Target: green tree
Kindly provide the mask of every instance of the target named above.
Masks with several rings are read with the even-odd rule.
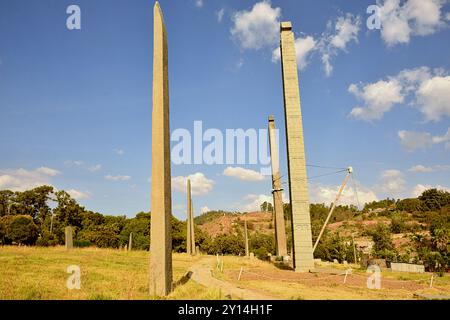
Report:
[[[419,199],[415,198],[410,198],[412,199],[404,199],[399,201],[396,205],[397,210],[402,211],[413,213],[412,212],[420,211],[421,209],[421,202]]]
[[[3,240],[5,244],[11,244],[15,243],[17,244],[34,245],[38,237],[38,228],[31,217],[27,215],[16,215],[14,216],[5,216],[1,218],[2,230],[3,236]]]
[[[374,243],[373,252],[375,257],[388,259],[391,260],[395,260],[397,255],[392,239],[390,229],[389,227],[382,223],[378,223],[374,229],[370,233],[372,237]]]
[[[450,193],[446,191],[434,189],[430,189],[425,191],[418,197],[421,202],[421,206],[423,210],[428,211],[438,211],[442,208],[450,204]]]
[[[13,203],[15,194],[12,191],[8,190],[1,190],[0,193],[0,217],[2,216],[9,215],[11,211],[11,207]]]
[[[54,210],[54,214],[62,227],[71,226],[77,227],[81,227],[82,213],[86,210],[81,206],[66,192],[62,190],[55,193],[58,205]]]
[[[125,225],[121,232],[119,236],[121,245],[128,245],[130,233],[133,233],[132,240],[133,243],[132,248],[135,250],[149,250],[150,238],[150,214],[146,213],[138,213],[135,218],[125,220]]]
[[[96,246],[100,248],[119,248],[119,237],[117,228],[112,225],[100,225],[98,226],[92,226],[85,230],[81,230],[77,235],[77,240],[88,241]]]
[[[50,196],[53,192],[53,187],[49,186],[41,186],[36,188],[22,192],[15,192],[14,202],[9,210],[11,213],[11,211],[15,214],[26,215],[30,215],[36,223],[40,224],[44,221],[46,217],[50,212],[50,208],[47,202],[50,200]]]

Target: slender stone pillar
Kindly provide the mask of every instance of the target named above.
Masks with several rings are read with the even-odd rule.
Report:
[[[273,116],[269,116],[269,125],[268,123],[269,131],[269,136],[271,160],[272,172],[272,186],[274,216],[275,227],[276,247],[277,256],[287,256],[286,234],[284,215],[282,198],[281,177],[279,167],[279,160],[278,147],[276,138],[275,121]]]
[[[73,249],[73,230],[71,226],[67,226],[65,229],[65,249],[68,250]]]
[[[249,246],[248,233],[247,222],[245,219],[244,224],[244,229],[245,245],[245,256],[248,257],[249,257]]]
[[[151,255],[150,264],[150,294],[154,296],[167,296],[172,290],[172,248],[171,225],[171,183],[170,150],[169,107],[168,57],[167,39],[166,30],[161,9],[157,1],[154,6],[154,31],[153,64],[153,85],[152,138],[152,179],[151,202],[151,234],[150,251]]]
[[[132,249],[132,244],[133,234],[131,231],[129,237],[128,251],[131,251]]]
[[[195,237],[194,218],[194,209],[192,199],[191,197],[191,214],[190,219],[191,237],[191,249],[192,255],[195,255],[196,253],[196,246]]]
[[[191,233],[191,225],[190,220],[192,207],[191,204],[191,190],[190,179],[187,179],[187,217],[186,226],[187,230],[186,239],[186,251],[188,255],[192,255],[192,247],[191,238],[192,240]]]
[[[195,247],[195,235],[194,230],[193,211],[193,207],[191,193],[191,186],[190,179],[187,179],[187,224],[186,222],[187,230],[187,237],[186,246],[187,254],[191,255],[195,255],[196,252]]]
[[[309,203],[305,154],[304,149],[303,131],[299,87],[294,35],[292,31],[292,26],[290,22],[281,22],[281,42],[280,40],[283,83],[284,103],[286,127],[286,137],[288,161],[289,183],[290,188],[289,191],[292,211],[293,251],[294,259],[293,259],[295,271],[302,272],[307,271],[314,267],[312,244],[312,238],[309,207]]]

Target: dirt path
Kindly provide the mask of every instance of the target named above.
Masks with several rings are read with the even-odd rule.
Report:
[[[246,300],[276,300],[279,298],[262,293],[247,289],[240,288],[231,283],[212,277],[212,267],[214,264],[215,258],[208,257],[208,258],[203,259],[196,264],[191,267],[190,270],[192,272],[191,279],[200,284],[206,287],[210,288],[212,287],[220,289],[227,295],[230,295],[235,298]]]

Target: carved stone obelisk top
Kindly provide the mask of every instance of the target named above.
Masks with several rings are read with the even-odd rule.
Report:
[[[271,159],[272,175],[272,190],[274,207],[273,205],[274,214],[276,245],[277,256],[287,256],[286,236],[284,216],[282,197],[281,176],[279,166],[279,155],[276,134],[275,121],[273,116],[269,116],[268,122],[269,132],[269,138]]]
[[[292,213],[292,218],[294,267],[296,271],[307,271],[314,267],[313,253],[312,248],[312,239],[310,217],[306,166],[300,97],[294,35],[292,31],[292,27],[291,22],[281,22],[281,42],[280,40],[283,86],[285,115],[286,127],[286,137],[288,160],[289,184],[289,190]]]
[[[172,291],[172,249],[171,226],[171,183],[170,150],[169,109],[168,52],[166,30],[161,9],[157,1],[154,6],[154,36],[153,59],[153,92],[152,99],[153,103],[152,118],[152,158],[151,207],[150,278],[150,294],[154,296],[166,296]]]

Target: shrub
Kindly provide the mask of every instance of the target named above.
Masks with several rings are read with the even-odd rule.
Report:
[[[406,224],[404,218],[398,214],[394,214],[391,219],[391,223],[390,228],[392,233],[397,234],[405,232],[408,229]]]
[[[2,221],[0,224],[3,224],[2,231],[4,233],[3,238],[4,243],[7,244],[18,243],[16,244],[34,245],[38,237],[38,228],[34,222],[32,217],[27,215],[16,215],[14,216],[6,216],[1,219]]]
[[[43,230],[42,234],[41,234],[36,243],[37,246],[47,247],[50,246],[55,246],[58,244],[58,240],[56,236],[54,234],[50,234],[50,232],[46,230]]]
[[[88,240],[74,240],[73,243],[74,247],[77,247],[82,248],[91,246],[93,244]]]

